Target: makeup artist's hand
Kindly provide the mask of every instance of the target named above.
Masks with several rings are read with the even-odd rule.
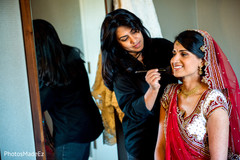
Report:
[[[150,112],[151,111],[154,105],[155,101],[157,97],[160,86],[159,81],[161,79],[160,72],[159,74],[158,69],[152,69],[148,71],[145,77],[145,79],[149,85],[149,89],[147,91],[144,96],[144,100],[147,108]]]
[[[161,75],[158,71],[158,69],[153,69],[149,70],[146,74],[145,79],[149,85],[151,89],[155,90],[159,90],[160,86],[159,81],[161,79]]]

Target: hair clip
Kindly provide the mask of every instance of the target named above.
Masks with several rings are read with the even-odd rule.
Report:
[[[207,48],[205,45],[204,43],[204,45],[200,47],[200,49],[203,53],[204,52],[208,49]]]

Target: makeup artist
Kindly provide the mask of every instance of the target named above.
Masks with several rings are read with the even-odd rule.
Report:
[[[166,85],[170,83],[177,82],[176,78],[166,73],[158,71],[158,68],[165,68],[169,65],[172,54],[173,44],[168,40],[161,38],[150,38],[150,34],[136,15],[124,9],[118,9],[106,15],[105,19],[102,24],[101,31],[102,66],[102,74],[105,85],[111,90],[115,92],[119,106],[125,114],[122,123],[125,140],[125,146],[128,153],[128,160],[154,160],[154,151],[157,138],[158,130],[160,98]],[[140,71],[142,70],[150,70],[147,72],[136,73],[136,71]]]

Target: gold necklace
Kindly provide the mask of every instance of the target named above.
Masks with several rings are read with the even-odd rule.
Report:
[[[187,91],[183,89],[183,84],[180,88],[179,94],[180,93],[181,94],[186,98],[191,95],[192,95],[196,94],[199,89],[201,85],[197,85],[196,87],[189,91]]]

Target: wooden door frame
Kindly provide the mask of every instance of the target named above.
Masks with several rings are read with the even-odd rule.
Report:
[[[35,143],[36,159],[39,160],[46,160],[45,146],[44,141],[43,129],[42,120],[42,116],[39,90],[38,77],[36,59],[34,40],[33,33],[32,21],[31,12],[30,0],[19,0],[21,16],[23,35],[24,44],[25,52],[26,63],[28,79],[29,92],[30,96],[31,112],[32,113],[33,127],[34,137]]]

